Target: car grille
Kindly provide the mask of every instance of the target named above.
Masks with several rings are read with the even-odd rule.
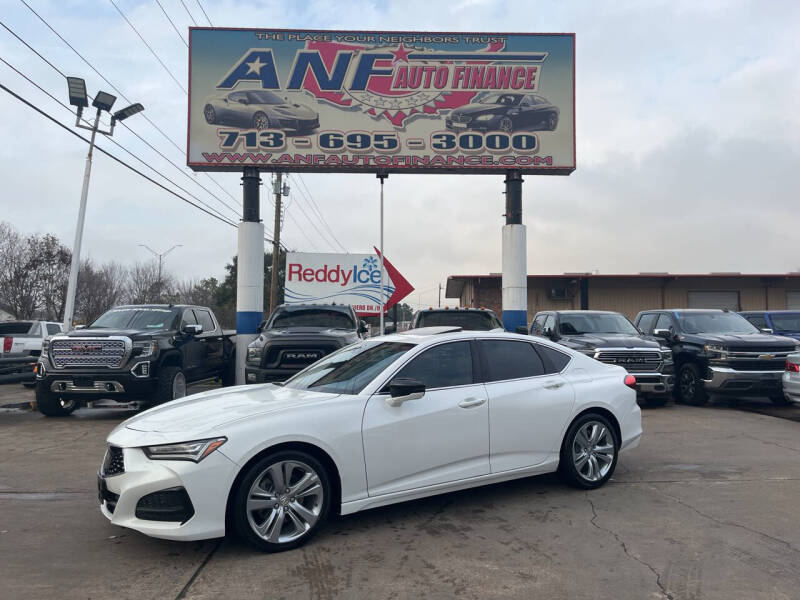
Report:
[[[595,356],[596,360],[608,364],[621,366],[630,372],[637,371],[642,372],[651,371],[658,371],[661,361],[661,356],[659,352],[653,351],[604,351],[600,350]]]
[[[727,347],[729,351],[738,353],[741,352],[745,353],[762,354],[769,353],[773,354],[784,353],[782,354],[792,353],[794,349],[785,345],[775,346],[757,346],[759,347],[747,346],[731,345]]]
[[[449,120],[456,123],[467,123],[471,121],[472,117],[466,114],[450,114]]]
[[[126,345],[124,341],[119,339],[88,339],[74,338],[72,339],[56,339],[51,342],[49,352],[55,368],[84,367],[96,367],[119,368],[126,354]]]
[[[774,360],[733,360],[728,362],[728,365],[735,370],[740,371],[783,371],[785,366],[785,358]]]
[[[114,446],[109,446],[104,457],[102,468],[102,474],[105,476],[112,476],[121,474],[125,472],[124,463],[124,458],[122,449]]]
[[[306,345],[290,345],[270,346],[266,353],[265,366],[268,368],[275,368],[302,369],[336,350],[340,347],[336,344],[312,344]]]

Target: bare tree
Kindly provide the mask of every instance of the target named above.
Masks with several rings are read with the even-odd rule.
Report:
[[[90,323],[99,316],[111,308],[123,302],[128,281],[128,272],[123,266],[113,262],[96,266],[89,260],[85,260],[79,272],[76,299],[76,312],[84,323]]]
[[[38,307],[37,289],[30,245],[14,228],[5,222],[0,222],[0,305],[20,319],[28,319],[34,317]]]
[[[144,263],[137,263],[130,269],[127,288],[127,300],[134,304],[158,303],[166,301],[172,296],[172,290],[174,286],[174,278],[168,272],[162,272],[161,282],[159,281],[157,260]]]
[[[66,299],[66,294],[71,258],[71,250],[65,246],[53,234],[46,234],[42,236],[30,236],[27,240],[30,256],[30,267],[33,272],[37,301],[37,305],[42,316],[49,320],[62,320]]]

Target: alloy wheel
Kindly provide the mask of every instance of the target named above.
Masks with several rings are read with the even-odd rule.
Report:
[[[324,498],[323,485],[318,473],[306,463],[293,460],[281,460],[270,465],[257,476],[249,490],[246,503],[247,519],[251,528],[261,539],[274,544],[290,543],[305,535],[319,519],[322,511]]]
[[[557,125],[557,121],[555,117],[551,116],[548,120],[548,126],[549,130],[553,131],[556,129]]]
[[[500,120],[499,125],[500,130],[509,133],[513,132],[513,124],[511,120],[507,117]]]
[[[214,108],[211,105],[207,105],[204,110],[204,115],[206,120],[209,125],[215,123],[216,117]]]
[[[173,379],[172,386],[172,399],[183,398],[186,394],[186,380],[184,375],[182,372],[178,372]]]
[[[269,129],[270,126],[269,119],[264,113],[257,113],[253,119],[254,127],[259,130]]]
[[[693,372],[689,369],[684,369],[680,375],[680,385],[681,397],[685,399],[689,399],[695,396],[697,382]]]
[[[612,432],[602,423],[598,421],[588,421],[579,428],[574,437],[572,445],[572,451],[573,463],[578,474],[587,481],[596,482],[604,478],[608,473],[614,461],[615,455],[615,446]]]

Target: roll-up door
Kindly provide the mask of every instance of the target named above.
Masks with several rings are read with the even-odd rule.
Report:
[[[688,308],[709,309],[727,309],[735,311],[740,310],[739,296],[739,292],[735,291],[688,291]]]
[[[787,295],[786,300],[787,300],[787,304],[786,308],[792,310],[800,310],[800,291],[787,291]]]

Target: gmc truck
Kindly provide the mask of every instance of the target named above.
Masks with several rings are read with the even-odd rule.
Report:
[[[323,357],[343,347],[358,341],[367,331],[366,323],[359,320],[354,310],[348,305],[324,304],[284,304],[277,307],[268,320],[258,327],[259,337],[248,346],[245,374],[247,384],[283,381]]]
[[[39,411],[48,416],[66,416],[87,400],[111,399],[118,402],[138,401],[149,406],[185,396],[188,383],[219,377],[224,387],[235,383],[234,332],[222,330],[212,311],[207,307],[183,305],[131,305],[112,308],[86,327],[54,336],[45,341],[36,370],[36,399]]]
[[[677,395],[681,401],[694,405],[704,405],[712,394],[723,394],[737,396],[767,396],[776,404],[785,404],[787,401],[782,390],[782,378],[788,356],[800,350],[800,342],[790,338],[765,334],[738,313],[727,310],[689,309],[643,311],[637,315],[636,324],[644,332],[660,338],[671,348],[677,371]]]
[[[623,315],[615,312],[574,310],[570,311],[544,311],[536,314],[530,329],[531,335],[543,336],[563,345],[583,353],[601,362],[621,366],[636,377],[637,392],[642,399],[652,405],[663,405],[668,401],[674,386],[674,367],[671,349],[656,338],[644,335]]]

